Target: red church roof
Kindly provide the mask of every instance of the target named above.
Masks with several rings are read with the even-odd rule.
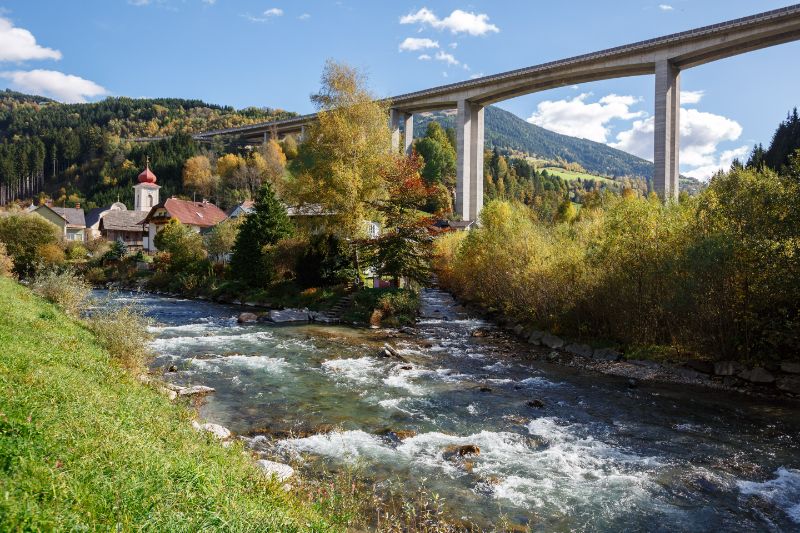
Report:
[[[157,180],[156,176],[149,168],[149,163],[148,161],[146,168],[143,172],[139,174],[138,179],[139,183],[146,183],[155,184]]]

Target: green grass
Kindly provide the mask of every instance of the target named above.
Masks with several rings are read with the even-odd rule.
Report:
[[[266,530],[289,531],[330,529],[314,507],[281,490],[257,471],[239,445],[226,449],[190,428],[191,413],[185,406],[175,405],[110,362],[108,354],[84,326],[12,281],[0,277],[0,499],[0,531],[76,530],[85,531],[262,531]]]
[[[593,180],[601,183],[605,183],[609,184],[614,183],[614,180],[608,178],[585,173],[570,171],[556,167],[546,167],[540,170],[546,170],[548,174],[557,176],[567,181],[573,181],[578,179],[587,180]]]

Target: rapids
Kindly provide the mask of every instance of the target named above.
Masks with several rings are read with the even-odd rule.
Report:
[[[182,385],[207,385],[217,389],[200,408],[200,417],[253,437],[248,444],[285,460],[310,454],[333,468],[346,464],[358,464],[378,480],[398,480],[412,490],[421,483],[444,498],[449,511],[488,529],[502,517],[536,530],[729,531],[800,531],[800,404],[740,396],[717,391],[644,383],[629,389],[626,380],[525,359],[533,348],[501,335],[475,339],[468,334],[475,328],[492,328],[492,324],[470,317],[444,291],[424,290],[417,336],[400,335],[390,340],[409,363],[378,356],[387,332],[318,325],[281,326],[236,324],[237,308],[202,302],[123,293],[112,297],[118,301],[137,300],[158,323],[153,329],[154,369],[176,364],[178,370],[165,378]],[[478,445],[481,454],[455,460],[452,448],[465,445]],[[530,407],[529,400],[542,400],[543,408]]]

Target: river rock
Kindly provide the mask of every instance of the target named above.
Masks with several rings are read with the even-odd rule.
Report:
[[[270,478],[274,477],[279,482],[283,482],[293,476],[295,472],[291,466],[285,464],[263,459],[256,461],[256,465],[260,468],[265,475]]]
[[[513,327],[513,333],[518,336],[522,336],[525,331],[525,327],[522,325],[518,324]]]
[[[545,332],[536,330],[531,332],[528,338],[528,343],[535,345],[541,345],[542,338],[545,336]]]
[[[800,362],[794,361],[785,361],[780,364],[780,370],[787,373],[800,374]]]
[[[800,394],[800,376],[786,376],[780,378],[776,381],[776,385],[778,389],[783,391],[788,392],[795,394]]]
[[[558,337],[548,333],[543,336],[541,340],[542,344],[550,348],[555,349],[559,349],[563,347],[565,343],[562,339]]]
[[[401,327],[399,331],[402,333],[409,335],[416,335],[417,331],[415,329],[408,326],[403,326],[405,327]]]
[[[470,334],[471,337],[480,338],[487,337],[489,333],[486,329],[478,328],[471,331]]]
[[[443,455],[447,458],[458,456],[458,457],[462,457],[480,454],[480,448],[476,445],[469,444],[467,445],[456,445],[448,446],[445,450]]]
[[[622,359],[622,354],[619,352],[610,348],[601,348],[594,350],[591,356],[593,359],[603,361],[618,361]]]
[[[493,389],[487,386],[481,386],[479,389],[480,392],[487,393],[491,393]]]
[[[258,316],[251,312],[243,312],[238,315],[237,321],[239,324],[256,322],[258,320]]]
[[[579,344],[573,343],[565,346],[564,350],[571,354],[586,358],[590,358],[593,354],[593,350],[590,346],[583,344]]]
[[[211,387],[199,385],[194,386],[181,388],[177,391],[178,396],[185,397],[190,396],[201,395],[215,392],[215,389]]]
[[[541,400],[539,399],[535,399],[533,400],[529,400],[527,403],[528,406],[534,408],[540,409],[545,407],[545,403]]]
[[[307,322],[309,321],[309,313],[308,309],[304,308],[302,309],[295,309],[273,310],[269,310],[268,318],[271,322],[278,323]]]
[[[166,387],[159,387],[159,392],[160,392],[164,395],[171,401],[176,399],[177,397],[177,392]]]
[[[775,382],[775,376],[764,368],[760,367],[756,367],[752,369],[743,371],[738,374],[739,377],[753,383],[761,383],[766,384]]]
[[[721,376],[734,376],[738,374],[744,370],[744,367],[739,363],[735,361],[719,361],[714,364],[714,374]]]
[[[229,439],[232,435],[231,431],[223,426],[218,424],[210,423],[200,424],[199,422],[192,420],[192,427],[198,431],[202,431],[210,433],[213,436],[220,440],[224,440]]]

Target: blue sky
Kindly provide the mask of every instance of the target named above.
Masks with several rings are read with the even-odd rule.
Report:
[[[343,60],[366,71],[375,95],[387,96],[545,62],[731,19],[787,5],[783,0],[683,0],[461,1],[391,2],[343,0],[304,1],[272,0],[90,0],[72,1],[0,0],[0,86],[47,95],[63,101],[93,101],[108,95],[199,98],[209,102],[235,106],[271,106],[299,112],[313,111],[308,95],[316,90],[325,59]],[[777,124],[798,102],[800,43],[791,43],[683,71],[682,171],[703,179],[735,156],[745,154],[755,142],[768,143]],[[653,102],[653,78],[645,76],[566,87],[502,102],[501,106],[528,120],[554,130],[607,143],[651,159],[652,155],[651,125]]]

